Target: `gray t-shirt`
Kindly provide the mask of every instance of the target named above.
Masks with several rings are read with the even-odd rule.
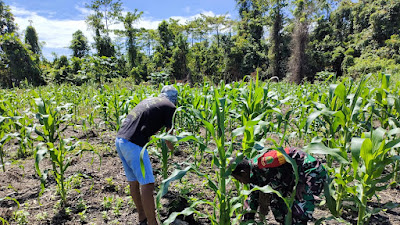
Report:
[[[174,113],[176,109],[175,105],[167,99],[162,97],[152,97],[146,99],[142,101],[137,105],[134,108],[129,114],[124,121],[117,134],[117,137],[125,139],[142,147],[148,142],[150,137],[153,135],[163,127],[172,128],[172,120]]]

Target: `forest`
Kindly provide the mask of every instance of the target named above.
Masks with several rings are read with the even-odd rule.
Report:
[[[79,29],[72,35],[70,45],[71,55],[55,55],[52,60],[44,58],[41,51],[40,39],[33,26],[17,27],[10,7],[0,0],[0,80],[3,87],[19,86],[23,80],[34,85],[68,82],[79,85],[87,81],[101,82],[120,77],[133,77],[136,83],[155,80],[182,80],[195,84],[205,80],[218,81],[223,80],[227,82],[241,80],[244,76],[258,73],[261,79],[269,79],[275,77],[280,80],[286,80],[299,84],[306,80],[311,82],[317,79],[323,79],[331,75],[358,77],[362,74],[381,72],[395,74],[399,72],[400,54],[400,2],[396,0],[365,0],[356,2],[349,0],[314,1],[308,0],[289,1],[285,0],[237,0],[238,19],[234,20],[226,15],[210,16],[202,15],[184,24],[177,20],[163,21],[154,31],[136,27],[135,23],[141,18],[143,12],[137,9],[132,12],[122,12],[122,2],[115,0],[93,1],[85,6],[93,12],[85,19],[93,34],[94,43],[90,43]],[[111,29],[113,24],[123,24],[124,29],[120,30]],[[111,35],[118,37],[112,40]]]
[[[73,33],[69,45],[70,55],[54,55],[50,60],[43,55],[44,44],[35,29],[33,21],[27,28],[17,26],[11,7],[0,1],[0,225],[53,224],[140,224],[138,213],[115,143],[116,136],[127,116],[142,100],[159,95],[166,85],[171,85],[178,91],[172,133],[164,129],[153,135],[142,150],[147,148],[155,177],[155,198],[157,219],[164,225],[199,225],[292,224],[297,193],[300,188],[301,167],[284,151],[285,147],[295,147],[319,160],[326,174],[319,194],[311,195],[312,208],[308,224],[400,225],[400,0],[318,0],[235,0],[238,18],[234,19],[229,14],[213,16],[202,15],[184,23],[178,20],[164,20],[153,30],[136,27],[144,13],[139,9],[126,13],[120,0],[93,0],[85,6],[89,12],[85,22],[93,34],[93,43],[80,29]],[[258,186],[240,182],[232,173],[241,159],[253,159],[271,150],[283,156],[292,173],[293,188],[284,194],[270,185]],[[282,200],[287,213],[279,221],[273,211],[278,204],[272,204],[262,213],[261,207],[253,219],[246,218],[249,212],[248,199],[254,193],[268,194]],[[172,150],[167,149],[166,141],[172,142]]]

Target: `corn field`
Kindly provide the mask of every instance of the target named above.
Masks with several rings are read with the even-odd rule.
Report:
[[[238,161],[244,158],[253,158],[264,150],[273,148],[284,153],[282,146],[301,146],[304,151],[322,159],[330,177],[316,206],[323,214],[315,215],[315,224],[374,224],[388,212],[398,215],[387,219],[388,224],[400,223],[398,192],[399,187],[400,117],[400,83],[395,83],[390,75],[381,73],[365,76],[356,80],[347,77],[339,80],[331,78],[323,82],[298,86],[283,82],[277,83],[252,79],[240,82],[214,84],[206,82],[196,87],[182,84],[175,84],[179,94],[177,108],[174,118],[174,136],[165,131],[157,133],[147,145],[155,170],[157,192],[156,201],[159,218],[165,224],[170,224],[178,217],[192,224],[247,224],[241,219],[245,211],[244,201],[252,191],[260,190],[265,193],[281,194],[268,186],[250,188],[229,176],[236,165],[228,163],[234,158]],[[135,86],[127,80],[118,79],[102,85],[90,84],[75,86],[65,84],[23,89],[16,88],[0,90],[0,157],[1,161],[0,212],[0,223],[5,224],[128,224],[137,220],[132,211],[133,205],[113,143],[116,133],[129,111],[143,99],[159,94],[164,84]],[[292,195],[284,199],[289,211],[286,220],[290,225],[290,211],[296,191],[296,186]],[[164,140],[172,141],[176,148],[170,153],[165,145]],[[381,199],[381,193],[393,193],[386,202]],[[271,221],[257,219],[256,224],[270,224]],[[297,180],[297,168],[293,166]]]

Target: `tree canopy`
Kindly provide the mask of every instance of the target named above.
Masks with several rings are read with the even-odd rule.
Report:
[[[94,43],[90,45],[87,39],[79,29],[72,36],[70,48],[72,53],[70,58],[63,58],[70,62],[61,67],[56,66],[60,58],[56,58],[52,63],[34,56],[40,54],[39,37],[32,24],[25,31],[25,44],[21,42],[11,10],[4,2],[0,0],[0,38],[2,45],[0,49],[0,77],[6,86],[24,79],[39,85],[45,81],[56,81],[60,74],[66,77],[63,81],[80,83],[89,80],[100,80],[99,76],[107,79],[118,76],[132,76],[139,82],[148,80],[154,75],[167,74],[170,79],[200,82],[205,79],[217,82],[224,80],[228,82],[242,79],[247,75],[253,76],[258,73],[263,80],[273,77],[298,83],[316,80],[320,73],[328,72],[340,76],[350,76],[357,77],[363,74],[374,72],[400,73],[400,2],[396,0],[365,0],[357,2],[350,0],[322,0],[318,1],[304,0],[236,0],[238,19],[234,20],[226,15],[207,16],[202,15],[184,23],[178,20],[171,19],[162,21],[154,31],[136,26],[143,12],[136,9],[132,12],[123,12],[121,0],[93,0],[85,6],[93,12],[86,18],[87,25],[93,32]],[[14,69],[15,62],[24,58],[23,66]],[[112,24],[122,23],[122,29],[111,29]],[[112,34],[116,34],[120,39],[112,39]]]

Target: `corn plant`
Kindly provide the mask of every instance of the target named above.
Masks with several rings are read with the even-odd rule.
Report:
[[[355,94],[350,94],[354,84],[352,80],[349,81],[350,86],[346,89],[346,79],[338,84],[330,84],[329,95],[324,104],[315,102],[316,110],[310,114],[307,120],[308,129],[313,121],[320,126],[324,127],[323,132],[323,140],[329,149],[340,149],[340,154],[346,161],[350,161],[347,156],[349,149],[349,145],[353,136],[357,136],[364,130],[368,129],[370,125],[368,115],[362,106],[368,107],[367,102],[365,99],[369,92],[365,85],[368,77],[364,77],[355,89]],[[328,171],[335,176],[334,180],[336,185],[335,196],[335,200],[336,208],[330,207],[331,213],[335,216],[340,216],[342,212],[343,200],[347,197],[346,187],[348,183],[352,181],[349,164],[341,163],[339,168],[333,168],[333,158],[328,154],[327,161]],[[320,117],[323,119],[318,119]]]
[[[157,203],[166,190],[170,182],[174,180],[179,179],[184,176],[187,172],[191,171],[206,179],[207,183],[207,187],[215,193],[216,197],[214,201],[202,200],[197,201],[183,211],[173,213],[163,224],[168,224],[174,220],[179,215],[189,215],[194,213],[200,216],[207,216],[210,220],[212,224],[231,224],[231,218],[236,210],[242,206],[240,197],[234,198],[231,197],[232,193],[227,188],[227,183],[231,180],[229,176],[234,167],[227,167],[229,158],[233,153],[233,141],[227,143],[225,135],[226,115],[228,107],[225,98],[220,98],[220,94],[216,89],[214,95],[215,100],[213,104],[213,114],[216,118],[215,122],[216,129],[213,124],[201,118],[202,123],[211,135],[216,144],[216,150],[205,150],[212,155],[212,165],[217,166],[216,176],[218,180],[214,181],[211,174],[203,174],[195,169],[194,166],[189,166],[182,170],[175,171],[169,178],[163,181],[163,184],[157,197]],[[215,213],[210,215],[206,215],[195,209],[198,204],[206,204],[212,206]],[[190,139],[200,143],[200,140],[193,136],[187,136],[186,140]],[[240,212],[236,215],[240,217]],[[243,157],[242,155],[238,160]]]
[[[28,156],[33,153],[34,146],[33,142],[33,138],[31,134],[34,132],[35,128],[33,118],[30,118],[30,112],[25,112],[23,116],[17,116],[11,117],[12,122],[13,121],[12,125],[17,134],[16,138],[18,141],[19,146],[18,150],[17,155],[20,158],[24,158]],[[27,151],[30,150],[29,152]]]
[[[0,202],[5,200],[9,200],[14,201],[17,205],[17,209],[21,208],[20,207],[20,204],[18,200],[14,198],[8,197],[3,197],[5,198],[0,198]],[[5,224],[9,225],[8,221],[2,217],[0,215],[0,221],[1,221],[3,225]]]
[[[5,171],[5,165],[4,160],[5,152],[3,148],[5,143],[6,143],[13,138],[17,136],[17,134],[15,133],[9,133],[9,127],[10,127],[12,122],[11,122],[10,118],[0,116],[0,159],[3,171],[4,173]]]
[[[119,90],[122,92],[118,94],[114,85],[111,101],[108,106],[109,106],[107,110],[109,109],[112,121],[107,123],[115,130],[119,130],[120,126],[122,125],[122,121],[126,116],[129,113],[130,103],[133,98],[133,93],[129,92],[125,89]]]
[[[41,183],[42,191],[43,192],[45,188],[46,179],[48,175],[49,169],[44,170],[40,168],[40,162],[48,155],[51,163],[52,169],[50,172],[54,177],[57,183],[57,188],[61,198],[61,202],[62,206],[65,206],[67,199],[68,186],[70,181],[75,176],[67,177],[65,176],[65,172],[71,164],[72,159],[69,155],[75,152],[75,155],[79,155],[86,151],[90,151],[94,152],[94,149],[82,149],[82,142],[77,142],[73,143],[73,139],[64,139],[60,138],[57,145],[49,142],[45,145],[39,145],[35,154],[35,167],[36,171],[41,179]],[[80,147],[79,151],[75,151]]]
[[[100,89],[100,93],[96,96],[96,101],[97,99],[98,105],[95,107],[98,108],[100,111],[100,115],[101,115],[103,120],[105,123],[109,123],[111,120],[109,113],[109,112],[107,109],[110,102],[110,97],[105,89],[105,87],[101,87]]]
[[[39,136],[38,140],[47,143],[55,143],[59,138],[60,133],[64,132],[68,127],[69,123],[66,123],[71,120],[72,114],[62,114],[61,111],[69,108],[72,104],[68,103],[63,105],[58,106],[54,106],[55,102],[51,100],[47,100],[42,98],[36,98],[35,100],[38,112],[35,117],[39,120],[39,122],[41,129],[37,126],[35,127],[35,131]]]
[[[52,167],[51,172],[57,182],[57,187],[61,197],[61,202],[64,207],[66,200],[67,190],[66,186],[68,181],[65,176],[65,172],[70,165],[71,161],[69,154],[82,144],[79,142],[72,144],[72,139],[64,139],[62,133],[69,126],[66,122],[71,119],[71,114],[62,114],[64,109],[65,112],[72,104],[67,104],[59,106],[54,106],[54,102],[50,100],[45,100],[41,98],[35,99],[38,110],[36,117],[38,119],[41,126],[41,130],[35,129],[36,132],[39,136],[38,140],[44,142],[37,146],[35,153],[35,169],[41,180],[42,193],[44,191],[48,170],[40,170],[40,161],[49,153]],[[78,152],[78,155],[84,151],[88,151],[87,149],[83,149]],[[90,151],[94,151],[92,148]]]
[[[387,187],[381,183],[385,183],[391,179],[394,173],[391,173],[384,175],[383,172],[386,166],[396,161],[400,160],[400,156],[396,156],[388,157],[388,153],[392,148],[400,146],[400,139],[390,137],[400,133],[400,129],[397,128],[389,131],[379,128],[378,129],[362,134],[361,138],[353,138],[351,142],[352,163],[351,163],[354,173],[354,178],[355,184],[347,186],[347,191],[353,195],[358,209],[358,217],[357,224],[360,225],[366,224],[373,213],[377,213],[377,210],[368,209],[367,205],[368,201],[374,196],[377,191],[385,190]]]

